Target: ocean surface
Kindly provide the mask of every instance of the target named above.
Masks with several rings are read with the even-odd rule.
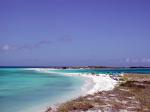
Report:
[[[71,77],[64,74],[72,73],[76,74],[80,73],[87,74],[94,74],[92,73],[101,74],[110,74],[114,75],[124,73],[142,73],[146,74],[149,73],[150,75],[150,69],[137,68],[135,69],[119,68],[121,69],[82,69],[72,70],[74,69],[66,70],[57,70],[42,68],[0,68],[0,112],[32,112],[41,107],[44,106],[52,105],[68,99],[74,98],[75,96],[79,96],[83,86],[85,82],[85,80],[80,77],[75,76],[71,76]]]

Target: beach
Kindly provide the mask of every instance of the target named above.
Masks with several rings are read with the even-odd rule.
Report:
[[[86,95],[69,101],[61,104],[54,108],[54,109],[50,107],[44,112],[132,112],[149,112],[150,110],[150,100],[149,102],[150,96],[150,75],[148,74],[123,74],[125,75],[120,75],[119,78],[118,82],[113,88],[105,89],[99,89],[99,91],[96,91]],[[107,83],[104,82],[106,86],[106,88],[107,88]]]
[[[150,112],[150,0],[0,0],[0,112]]]
[[[92,73],[86,74],[82,74],[84,73],[80,74],[76,73],[72,74],[69,73],[64,75],[69,76],[75,76],[79,77],[84,78],[85,82],[84,86],[82,87],[83,93],[83,95],[90,94],[94,94],[95,92],[102,91],[112,90],[117,84],[117,81],[112,78],[111,77],[109,74],[90,74]],[[114,77],[116,76],[111,76]]]
[[[134,97],[134,101],[132,96],[140,96],[141,95],[130,94],[131,91],[126,90],[133,90],[129,85],[132,87],[137,87],[137,91],[139,91],[138,87],[142,88],[147,88],[149,81],[148,82],[149,77],[150,69],[136,68],[137,69],[123,68],[117,68],[85,69],[84,68],[80,69],[60,69],[54,68],[56,69],[48,68],[5,68],[0,70],[0,82],[4,82],[0,89],[1,98],[0,99],[2,112],[12,112],[10,111],[19,112],[34,112],[32,111],[41,112],[61,112],[78,111],[76,112],[85,111],[99,111],[108,110],[105,112],[111,112],[111,109],[119,109],[115,111],[125,110],[127,107],[131,108],[136,107],[141,105],[139,101]],[[121,105],[126,102],[133,105],[131,107],[125,104],[124,109]],[[138,81],[134,85],[135,81]],[[11,108],[6,108],[9,106]],[[143,108],[148,108],[147,106]],[[142,102],[142,104],[146,104]]]

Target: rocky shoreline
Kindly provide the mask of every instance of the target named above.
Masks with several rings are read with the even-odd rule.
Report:
[[[123,74],[125,75],[118,77],[120,84],[113,89],[114,90],[108,91],[104,91],[98,92],[94,94],[85,96],[84,97],[80,97],[76,99],[66,102],[55,107],[55,108],[50,107],[44,112],[150,112],[150,75],[138,74]]]

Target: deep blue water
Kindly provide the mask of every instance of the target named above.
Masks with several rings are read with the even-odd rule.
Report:
[[[23,68],[0,68],[0,112],[21,112],[21,110],[35,106],[45,102],[49,102],[49,104],[57,103],[61,99],[69,97],[71,98],[75,92],[79,92],[79,90],[83,84],[84,83],[83,79],[82,79],[78,77],[69,77],[58,73],[92,73],[103,74],[105,73],[110,74],[129,73],[145,73],[143,74],[149,73],[150,75],[150,69],[137,68],[135,69],[126,69],[122,68],[118,69],[87,69],[67,70],[49,70],[48,69],[49,73],[42,72],[38,72],[34,70]]]

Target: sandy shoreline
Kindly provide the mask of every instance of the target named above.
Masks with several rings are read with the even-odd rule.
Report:
[[[64,75],[69,76],[74,76],[81,77],[85,79],[85,83],[83,87],[81,89],[81,94],[78,96],[76,96],[72,99],[75,99],[79,97],[84,97],[88,95],[93,95],[93,94],[98,92],[101,91],[108,91],[114,89],[115,87],[118,83],[118,81],[113,78],[118,76],[111,76],[108,74],[81,74],[77,73],[71,74],[73,73],[69,73]],[[54,105],[56,106],[50,106],[54,109],[52,110],[55,111],[58,105]],[[64,103],[60,102],[59,105],[63,104]],[[47,110],[46,112],[48,112]]]
[[[85,81],[84,85],[80,88],[78,92],[80,92],[79,94],[73,93],[74,94],[73,96],[75,97],[64,99],[60,99],[60,101],[51,105],[51,107],[56,108],[56,106],[66,102],[73,99],[77,99],[76,98],[85,96],[89,94],[94,94],[94,93],[99,91],[99,90],[103,91],[101,90],[110,90],[114,88],[117,83],[115,80],[110,77],[110,75],[106,74],[93,74],[87,73],[89,74],[83,73],[85,74],[81,73],[61,73],[56,71],[55,73],[55,71],[57,69],[52,69],[32,68],[28,70],[32,70],[43,73],[54,73],[61,74],[66,76],[75,77],[80,77]],[[50,105],[49,106],[47,101],[45,104],[38,105],[38,108],[34,107],[26,110],[24,110],[30,112],[34,111],[39,112],[44,112]],[[54,71],[48,71],[50,70],[54,70]]]
[[[84,87],[81,88],[85,90],[83,92],[83,96],[84,96],[88,94],[93,94],[99,91],[106,91],[111,90],[117,85],[117,81],[111,77],[115,77],[117,76],[113,76],[108,74],[87,74],[83,73],[85,74],[81,73],[82,74],[78,73],[73,73],[75,74],[68,73],[70,74],[64,74],[67,76],[77,76],[85,78],[86,82],[85,80],[85,84]]]
[[[35,69],[37,68],[33,68],[29,70],[34,70],[38,72],[50,73],[54,73],[61,74],[67,76],[75,76],[79,77],[84,78],[85,82],[85,83],[81,89],[81,95],[79,96],[84,96],[88,94],[94,94],[96,92],[100,91],[104,91],[111,90],[116,86],[117,82],[114,78],[114,77],[117,77],[109,74],[99,74],[83,73],[67,73],[57,72],[57,69],[44,69],[40,68],[39,70],[39,68]],[[49,70],[53,70],[54,71],[49,71]],[[121,73],[120,76],[122,75]]]
[[[78,91],[81,93],[77,94],[74,93],[74,97],[73,98],[60,101],[56,104],[51,105],[51,108],[52,106],[55,111],[55,109],[58,105],[62,105],[61,104],[66,102],[72,99],[75,99],[79,97],[83,97],[90,94],[93,94],[100,91],[106,91],[111,90],[117,85],[117,81],[112,78],[113,77],[117,77],[115,76],[111,76],[108,74],[95,74],[87,73],[89,74],[85,73],[59,73],[57,74],[61,74],[63,75],[73,77],[71,76],[76,77],[81,77],[85,82],[82,88],[81,86],[81,90]],[[47,70],[50,70],[48,69],[32,69],[30,70],[34,70],[38,72],[51,73],[58,73],[54,71],[52,72]],[[42,106],[38,106],[40,107],[34,111],[39,112],[44,112],[48,106],[46,102],[46,104],[43,108]]]
[[[81,92],[80,95],[76,96],[72,99],[62,102],[50,107],[48,107],[46,111],[36,111],[39,112],[78,112],[83,111],[81,112],[87,111],[91,112],[96,111],[94,112],[101,111],[109,112],[114,111],[130,111],[134,110],[134,112],[138,112],[140,104],[140,103],[136,94],[132,93],[132,87],[133,85],[133,90],[136,91],[142,90],[141,89],[142,88],[136,88],[141,86],[138,86],[144,84],[144,86],[149,87],[146,82],[146,85],[143,81],[147,80],[147,76],[143,75],[136,74],[130,73],[132,74],[122,74],[115,76],[116,75],[102,74],[93,74],[87,73],[89,74],[83,73],[59,73],[68,76],[74,76],[83,78],[85,81],[85,83],[80,92]],[[125,83],[127,82],[127,86],[129,80],[129,86],[131,80],[131,87],[126,87],[126,85],[121,85],[122,82]],[[134,85],[134,81],[138,81],[136,82],[140,85]],[[150,108],[146,107],[147,110]],[[41,69],[40,72],[42,71]],[[43,71],[46,72],[48,71]],[[150,80],[149,76],[148,77]],[[139,89],[139,90],[135,90],[138,89]],[[130,104],[132,105],[127,105]],[[149,111],[144,111],[147,112]]]
[[[138,74],[126,74],[120,77],[120,81],[121,83],[113,89],[109,91],[103,91],[81,97],[78,98],[67,102],[60,105],[58,105],[58,107],[54,109],[50,107],[46,112],[89,112],[131,112],[149,112],[150,110],[150,75]]]

